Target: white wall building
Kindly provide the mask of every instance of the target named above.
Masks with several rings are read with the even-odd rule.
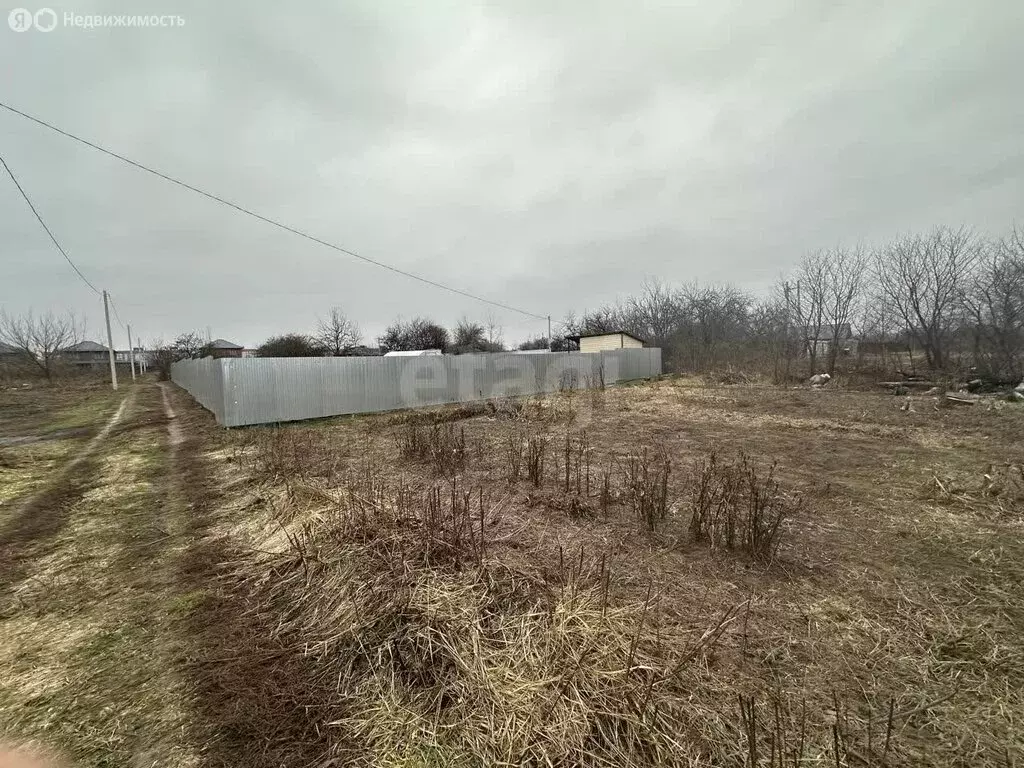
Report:
[[[566,336],[579,344],[579,351],[588,353],[630,348],[641,348],[645,345],[643,340],[624,331],[589,334],[583,334],[579,336]]]

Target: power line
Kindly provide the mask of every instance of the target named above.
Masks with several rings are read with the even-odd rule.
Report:
[[[50,238],[53,243],[81,279],[91,289],[98,295],[101,293],[84,275],[57,240],[22,187],[2,156],[0,156],[0,161],[37,219]]]
[[[2,156],[0,156],[0,162],[3,166],[39,222],[57,248],[85,284],[97,294],[101,296],[103,292],[97,289],[84,275],[57,240],[49,228]],[[108,291],[107,296],[116,319],[122,330],[126,330],[112,298]]]
[[[108,293],[108,298],[115,317],[116,321],[122,330],[126,330],[125,325],[122,321],[120,317],[115,304],[112,296]]]
[[[449,286],[376,260],[319,238],[308,233],[191,185],[185,182],[144,165],[62,129],[34,116],[21,111],[0,101],[0,107],[48,129],[121,161],[127,164],[271,225],[357,259],[434,287],[481,302],[541,320],[547,317],[500,302],[487,299],[460,289]]]

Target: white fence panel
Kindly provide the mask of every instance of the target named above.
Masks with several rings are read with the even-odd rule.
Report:
[[[508,353],[451,356],[211,359],[181,361],[172,365],[172,380],[188,391],[226,427],[309,419],[336,415],[375,412],[486,399],[492,397],[535,394],[569,388],[584,388],[661,375],[661,351],[655,347],[594,353],[563,353],[524,355]]]

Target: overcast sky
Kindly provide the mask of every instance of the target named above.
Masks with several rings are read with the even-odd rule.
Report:
[[[671,281],[728,281],[762,292],[805,252],[846,243],[880,243],[898,233],[951,223],[997,234],[1024,220],[1024,2],[948,0],[652,3],[534,0],[499,2],[198,2],[121,0],[99,3],[49,4],[58,14],[179,14],[185,26],[12,32],[0,17],[0,100],[162,171],[371,257],[555,319],[633,293],[648,276]],[[483,320],[492,310],[510,342],[545,330],[544,324],[410,281],[252,220],[0,110],[0,150],[59,239],[92,282],[111,291],[123,315],[147,341],[195,328],[251,346],[273,333],[308,329],[333,305],[341,305],[373,338],[391,319],[424,314],[451,325],[463,314]],[[100,340],[101,305],[60,257],[8,179],[0,177],[0,304],[11,312],[73,309],[87,317],[91,337]]]

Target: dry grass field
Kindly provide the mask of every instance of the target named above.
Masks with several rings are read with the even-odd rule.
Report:
[[[708,385],[696,380],[668,379],[599,391],[263,428],[222,431],[183,392],[146,382],[127,390],[120,419],[96,439],[121,400],[96,390],[60,408],[93,416],[73,425],[55,409],[32,410],[33,394],[0,393],[4,438],[81,428],[60,440],[0,446],[0,738],[46,743],[85,765],[366,766],[578,765],[889,766],[1013,766],[1024,760],[1024,408],[1002,401],[947,407],[868,392]]]

